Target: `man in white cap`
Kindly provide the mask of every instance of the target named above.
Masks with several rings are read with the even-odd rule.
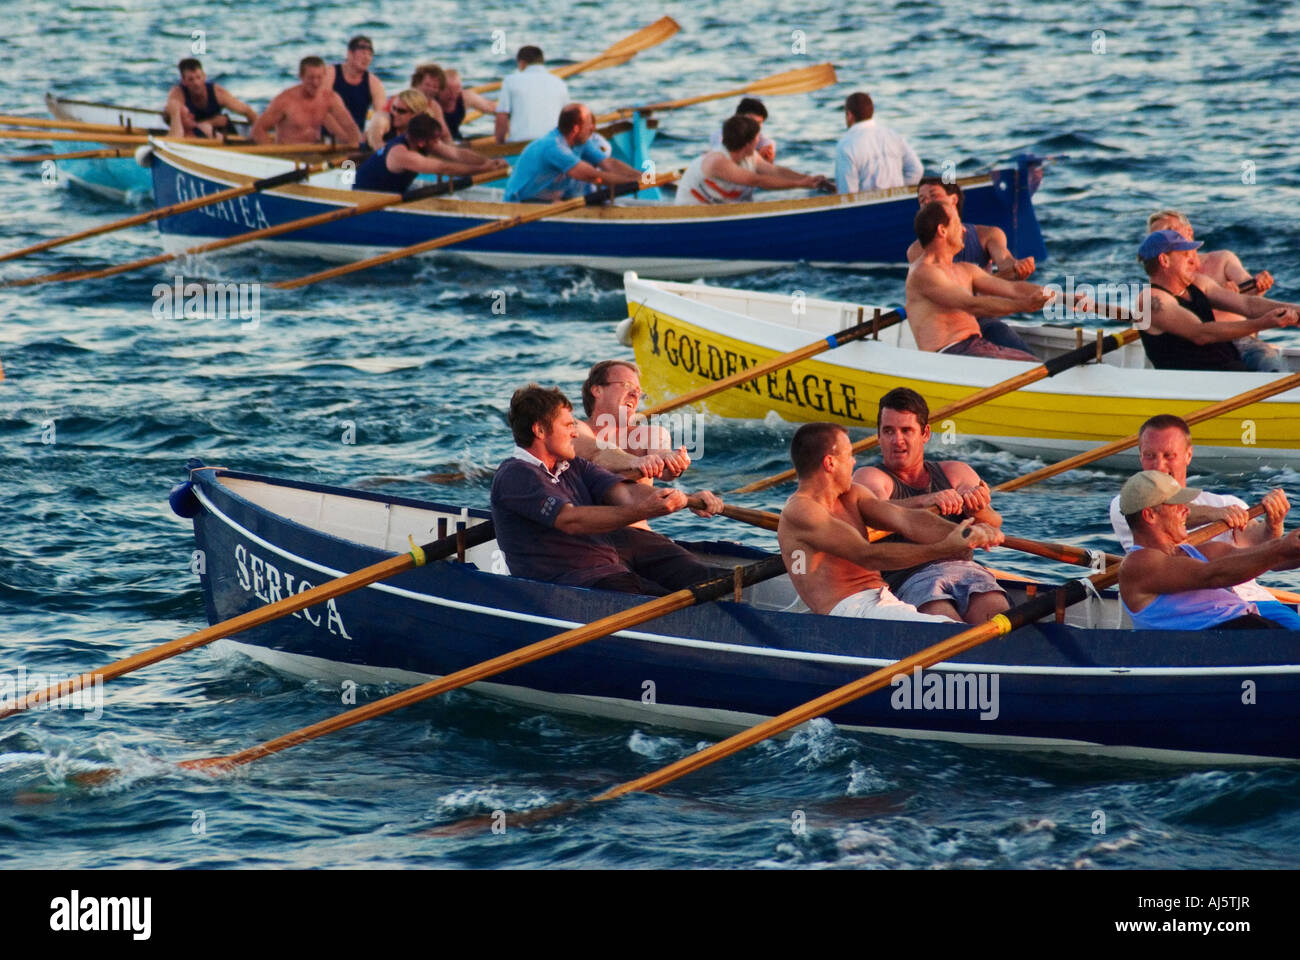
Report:
[[[1300,306],[1256,296],[1245,296],[1216,285],[1206,292],[1192,282],[1199,272],[1196,251],[1203,243],[1183,238],[1176,230],[1164,229],[1151,232],[1140,245],[1137,255],[1150,279],[1149,289],[1139,296],[1139,315],[1149,319],[1149,328],[1139,331],[1149,360],[1154,368],[1219,371],[1246,371],[1246,367],[1233,340],[1266,330],[1300,324]],[[1214,310],[1226,310],[1246,317],[1239,321],[1216,321]]]
[[[1120,597],[1136,628],[1170,630],[1239,629],[1273,629],[1282,625],[1260,615],[1257,606],[1232,592],[1231,587],[1270,569],[1289,569],[1300,565],[1300,529],[1245,550],[1212,541],[1197,548],[1186,543],[1188,505],[1202,491],[1182,486],[1166,473],[1148,469],[1129,478],[1121,488],[1119,507],[1133,533],[1134,547],[1121,564],[1119,576]]]

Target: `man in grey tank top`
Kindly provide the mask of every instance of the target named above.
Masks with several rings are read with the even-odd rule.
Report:
[[[971,466],[956,460],[928,461],[924,454],[931,435],[928,404],[916,391],[902,387],[889,391],[879,401],[877,427],[883,464],[859,468],[852,478],[879,498],[893,501],[905,507],[929,509],[957,522],[969,518],[998,530],[1003,520],[990,504],[990,490]],[[924,613],[939,615],[976,625],[1009,608],[1006,594],[989,571],[972,560],[946,559],[883,573],[892,593]]]

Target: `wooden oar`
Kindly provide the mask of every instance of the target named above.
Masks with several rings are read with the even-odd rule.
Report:
[[[116,124],[102,124],[51,118],[25,117],[6,115],[0,115],[0,123],[10,126],[43,129],[56,129],[102,133],[145,135],[151,132],[164,132],[167,126],[159,121],[149,128],[134,127],[129,122],[125,125]]]
[[[248,630],[284,616],[434,561],[443,559],[461,550],[487,542],[494,537],[492,521],[488,520],[420,546],[413,546],[411,551],[385,560],[177,639],[159,645],[46,689],[32,692],[18,700],[15,705],[0,710],[0,720],[46,700],[56,700],[68,694],[114,678],[242,631]]]
[[[597,123],[605,123],[634,116],[637,112],[648,112],[674,110],[704,102],[738,96],[781,95],[811,92],[835,84],[837,79],[833,65],[829,63],[815,65],[781,72],[733,89],[634,107],[623,108],[597,117]]]
[[[992,489],[1002,492],[1019,489],[1041,480],[1096,461],[1135,446],[1138,442],[1138,433],[1101,446],[1000,484]],[[1272,382],[1202,408],[1182,417],[1189,426],[1223,415],[1239,408],[1300,386],[1300,372],[1278,378]]]
[[[936,422],[1026,386],[1085,363],[1135,340],[1140,336],[1139,332],[1131,328],[1103,337],[1099,344],[1088,344],[1060,355],[1023,373],[978,391],[950,404],[931,414],[931,421]],[[789,469],[772,476],[746,484],[732,493],[747,493],[766,489],[795,478],[795,470]],[[873,435],[853,444],[852,449],[855,455],[879,445],[879,436]]]
[[[602,53],[590,59],[550,70],[554,75],[563,79],[583,72],[602,69],[622,64],[640,52],[663,42],[680,30],[680,25],[668,15],[653,23],[636,31],[613,44]],[[499,80],[470,88],[473,92],[484,93],[498,90],[503,82]],[[484,115],[478,111],[471,111],[461,120],[462,124],[475,120]]]
[[[781,72],[739,88],[640,106],[623,108],[594,117],[598,126],[629,118],[640,112],[665,111],[684,107],[703,102],[735,96],[764,94],[769,96],[809,92],[837,83],[833,65],[827,63]],[[492,137],[486,136],[468,141],[468,145],[476,149],[495,143]],[[527,142],[520,142],[519,147],[527,146]]]
[[[76,159],[133,157],[133,151],[116,148],[103,148],[103,149],[41,154],[3,157],[5,162],[14,163],[30,163]]]
[[[646,775],[613,787],[592,798],[588,804],[611,800],[629,793],[650,791],[771,737],[778,735],[889,685],[894,677],[944,662],[987,641],[1007,634],[1020,627],[1052,614],[1058,609],[1058,601],[1067,607],[1086,598],[1093,591],[1111,586],[1118,580],[1119,568],[1115,567],[1082,580],[1072,581],[993,617],[985,624],[973,627],[832,691]],[[569,801],[516,815],[513,820],[518,825],[535,823],[555,815],[574,811],[580,804]],[[459,833],[484,824],[484,818],[474,818],[430,832],[441,835]],[[1200,529],[1188,539],[1192,543],[1201,543],[1226,530],[1228,525],[1221,522]],[[1262,512],[1262,504],[1250,511],[1255,516]]]
[[[382,209],[415,203],[433,196],[444,195],[477,183],[498,178],[502,171],[491,170],[468,177],[458,178],[383,199],[367,201],[246,233],[199,244],[178,252],[160,254],[116,266],[84,271],[67,271],[7,281],[0,286],[5,287],[29,286],[49,283],[102,278],[140,269],[191,255],[200,254],[289,233]]]
[[[231,755],[186,761],[181,767],[218,772],[231,769],[319,737],[487,678],[682,609],[730,595],[735,587],[737,575],[729,574],[666,595],[449,674]],[[738,577],[741,585],[748,586],[785,573],[784,561],[778,556],[772,556],[740,569]]]
[[[230,188],[162,207],[106,224],[64,236],[44,241],[28,247],[0,255],[0,261],[7,261],[90,237],[142,224],[264,190],[300,181],[325,168],[323,164],[301,167],[272,177],[256,180],[242,186]]]
[[[291,280],[274,283],[272,287],[278,289],[295,289],[397,260],[511,228],[526,223],[580,209],[585,206],[598,204],[614,196],[637,191],[644,185],[638,181],[561,202],[539,206],[527,213],[487,223],[359,261]],[[657,176],[652,183],[643,186],[656,186],[671,182],[681,176],[681,170]]]
[[[643,414],[648,417],[694,403],[728,389],[850,342],[866,338],[876,332],[901,322],[906,316],[905,309],[899,308],[866,321],[862,319],[863,310],[860,306],[858,323],[805,346],[778,356],[760,364],[646,409]]]

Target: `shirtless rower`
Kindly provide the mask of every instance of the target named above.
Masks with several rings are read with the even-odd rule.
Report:
[[[777,533],[782,555],[799,598],[815,613],[854,617],[926,621],[953,624],[948,617],[923,613],[894,597],[882,578],[879,569],[899,569],[936,560],[970,560],[975,548],[996,546],[1004,540],[1000,531],[969,518],[956,525],[926,511],[906,508],[874,496],[866,487],[853,483],[854,458],[847,432],[836,424],[814,423],[802,425],[792,439],[791,456],[800,484],[782,511]],[[897,531],[915,543],[870,543],[864,530],[867,525]]]
[[[1138,256],[1151,282],[1138,297],[1138,314],[1149,319],[1149,328],[1139,330],[1148,359],[1156,369],[1239,371],[1247,370],[1233,341],[1263,330],[1294,326],[1300,323],[1300,305],[1236,293],[1206,278],[1197,284],[1197,251],[1202,242],[1189,240],[1173,229],[1163,229],[1149,234],[1139,247]],[[1214,312],[1217,308],[1245,315],[1242,321],[1216,321]]]
[[[581,391],[587,421],[578,421],[578,435],[573,443],[578,456],[623,477],[652,487],[655,479],[670,481],[680,476],[691,464],[685,446],[673,449],[668,431],[635,412],[641,398],[639,370],[633,361],[600,361],[591,368]],[[698,561],[694,555],[667,537],[652,531],[645,519],[605,535],[628,566],[640,576],[674,590],[723,573]],[[710,491],[705,490],[689,495],[703,505],[693,511],[704,518],[722,512],[723,500]]]
[[[1241,287],[1253,281],[1253,293],[1262,296],[1273,286],[1274,280],[1269,271],[1261,271],[1252,277],[1232,250],[1197,251],[1198,271],[1193,281],[1204,292],[1209,290],[1208,280],[1232,292],[1239,292]],[[1289,372],[1288,367],[1278,347],[1263,340],[1256,333],[1233,341],[1247,369],[1254,372]],[[1175,210],[1161,210],[1149,216],[1147,222],[1148,233],[1163,229],[1173,229],[1189,241],[1195,240],[1193,228],[1185,215]],[[1241,321],[1245,319],[1245,315],[1215,308],[1213,312],[1216,322]]]
[[[353,189],[397,193],[404,193],[420,173],[453,175],[473,174],[483,169],[479,165],[444,159],[433,154],[439,147],[437,122],[423,113],[412,118],[405,133],[394,138],[380,150],[372,154],[357,170]]]
[[[910,265],[906,283],[906,316],[919,349],[950,354],[1027,361],[1038,360],[1031,352],[997,345],[982,336],[978,319],[1037,311],[1052,298],[1041,286],[1023,281],[1012,282],[991,276],[972,263],[955,263],[953,257],[963,248],[963,229],[955,204],[931,202],[921,208],[914,221],[915,234],[923,249],[922,256]]]
[[[221,110],[226,109],[242,114],[250,124],[256,123],[258,115],[251,107],[236,98],[223,87],[208,81],[199,60],[187,57],[178,63],[180,82],[170,89],[164,111],[169,123],[169,137],[191,136],[214,137],[230,129],[230,120]]]
[[[345,60],[339,64],[326,67],[325,86],[339,95],[358,129],[365,128],[367,112],[372,108],[377,111],[386,104],[385,88],[377,75],[369,70],[374,54],[372,42],[368,37],[359,35],[350,39]]]
[[[254,125],[251,136],[256,143],[271,143],[273,131],[276,144],[320,143],[322,127],[332,135],[338,144],[355,147],[360,142],[361,134],[338,94],[326,86],[326,65],[320,57],[309,56],[301,59],[298,73],[301,83],[283,91],[274,98]]]

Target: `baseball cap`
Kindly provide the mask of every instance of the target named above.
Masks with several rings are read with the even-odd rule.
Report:
[[[1140,246],[1137,255],[1140,260],[1152,260],[1160,254],[1184,250],[1195,250],[1202,246],[1203,241],[1190,241],[1185,239],[1178,232],[1171,229],[1165,229],[1151,232],[1144,240]]]
[[[1181,487],[1174,478],[1160,471],[1146,470],[1131,476],[1124,484],[1120,493],[1120,513],[1126,517],[1144,509],[1168,503],[1173,504],[1186,504],[1195,499],[1202,491],[1197,488]]]

